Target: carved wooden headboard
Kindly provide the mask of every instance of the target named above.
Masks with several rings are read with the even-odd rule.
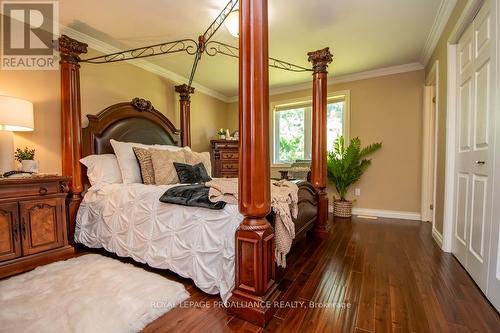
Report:
[[[154,108],[150,101],[139,98],[135,98],[130,102],[119,103],[108,107],[95,115],[87,115],[90,124],[82,131],[82,153],[83,157],[94,154],[99,154],[114,153],[110,143],[110,139],[114,139],[118,141],[133,142],[145,144],[157,144],[180,145],[179,130],[177,130],[170,120]]]

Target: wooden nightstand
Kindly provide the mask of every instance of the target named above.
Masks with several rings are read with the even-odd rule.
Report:
[[[211,153],[212,173],[212,177],[217,178],[238,178],[239,162],[239,141],[235,140],[211,140]]]
[[[29,270],[38,266],[70,257],[74,252],[74,248],[68,244],[67,233],[66,201],[69,177],[57,176],[18,178],[0,178],[0,278]]]

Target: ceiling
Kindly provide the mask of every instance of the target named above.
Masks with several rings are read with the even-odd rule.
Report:
[[[418,62],[441,4],[440,0],[269,0],[269,36],[270,56],[308,67],[306,52],[329,46],[335,57],[329,71],[332,76],[339,76],[386,67]],[[153,1],[135,0],[65,0],[59,2],[61,24],[121,49],[131,48],[184,38],[196,39],[208,26],[226,4],[228,0],[157,0]],[[194,81],[227,97],[236,96],[238,83],[238,63],[235,59],[220,55],[215,57],[203,56]],[[188,77],[194,57],[184,54],[173,54],[149,58],[149,61],[181,76]],[[270,82],[272,89],[310,81],[310,73],[294,73],[270,68]],[[238,40],[230,35],[223,26],[212,39],[237,46]]]

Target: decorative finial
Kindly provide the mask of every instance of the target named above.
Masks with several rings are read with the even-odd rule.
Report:
[[[80,60],[79,55],[83,53],[87,53],[87,49],[88,45],[86,43],[82,43],[78,41],[63,34],[57,41],[56,45],[56,49],[60,52],[61,57],[61,61],[64,61],[74,63],[78,63]]]
[[[327,68],[329,63],[330,64],[333,60],[333,56],[330,52],[328,47],[326,47],[326,48],[308,53],[308,61],[312,62],[313,66],[313,69],[315,73],[327,73]]]
[[[195,89],[194,88],[189,86],[186,84],[181,84],[183,85],[179,85],[175,86],[175,91],[180,94],[180,97],[181,101],[189,101],[190,99],[190,94],[193,94]]]
[[[140,98],[136,98],[138,97],[134,98],[133,98],[132,102],[131,102],[134,107],[138,110],[142,112],[151,112],[155,110],[151,102],[147,100]]]

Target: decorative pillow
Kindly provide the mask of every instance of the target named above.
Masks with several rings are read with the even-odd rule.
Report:
[[[184,150],[176,151],[168,151],[164,150],[150,149],[154,172],[155,183],[158,185],[166,185],[175,184],[179,183],[179,179],[173,162],[186,163],[184,152]]]
[[[185,151],[185,155],[186,163],[192,165],[198,164],[199,163],[203,163],[208,174],[208,176],[211,176],[211,164],[210,153],[208,152],[204,152],[200,153],[191,151]]]
[[[174,166],[176,170],[179,180],[181,184],[187,184],[202,183],[207,182],[212,180],[208,175],[208,174],[203,163],[199,163],[195,165],[191,165],[187,164],[174,162]]]
[[[151,153],[148,149],[136,147],[133,147],[133,150],[139,163],[142,178],[142,182],[147,185],[155,184],[154,171],[152,162]]]
[[[92,186],[98,184],[117,184],[123,182],[121,172],[117,160],[116,156],[112,154],[104,154],[102,155],[90,155],[83,158],[80,161],[83,165],[87,167],[87,175]]]
[[[153,148],[159,150],[177,151],[184,150],[191,150],[187,147],[180,147],[168,145],[146,145],[138,143],[128,142],[122,142],[111,139],[110,142],[116,155],[123,179],[123,183],[127,184],[134,183],[141,183],[142,179],[139,164],[133,150],[133,147],[143,148],[146,149]]]

